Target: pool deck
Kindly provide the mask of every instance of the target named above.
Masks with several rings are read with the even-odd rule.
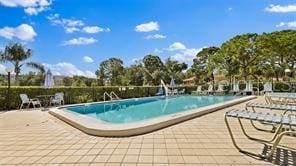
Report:
[[[88,135],[58,119],[48,113],[37,110],[0,112],[0,165],[64,165],[166,165],[275,165],[296,165],[296,151],[287,149],[282,147],[278,148],[272,159],[266,160],[257,159],[238,152],[233,146],[224,121],[224,113],[232,107],[230,107],[189,120],[148,134],[138,136],[119,138],[98,137]],[[267,146],[263,144],[245,139],[236,120],[230,120],[238,141],[242,147],[259,152],[266,150]],[[254,130],[248,122],[244,122],[250,134],[263,138],[270,138],[272,134],[261,132]],[[296,141],[295,137],[288,136],[283,139],[281,143],[286,146],[296,148]],[[233,106],[233,108],[244,108],[244,103]],[[264,101],[261,96],[253,101]]]

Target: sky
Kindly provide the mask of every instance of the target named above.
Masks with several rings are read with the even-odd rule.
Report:
[[[111,57],[121,58],[124,62],[124,66],[128,66],[148,54],[158,55],[164,60],[170,57],[176,60],[192,64],[192,60],[202,48],[210,46],[219,46],[224,42],[238,34],[269,32],[286,29],[296,29],[296,0],[290,0],[173,0],[55,0],[0,0],[0,50],[4,49],[7,44],[14,42],[22,43],[27,48],[34,49],[34,54],[30,60],[42,63],[47,69],[51,69],[55,75],[81,75],[95,78],[95,72],[101,62]],[[4,73],[5,68],[11,65],[3,62],[0,66],[0,73]],[[32,69],[24,68],[23,74]]]

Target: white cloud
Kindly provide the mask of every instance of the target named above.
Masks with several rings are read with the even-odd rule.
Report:
[[[292,12],[296,12],[296,4],[286,5],[287,6],[275,5],[272,4],[265,8],[265,11],[275,13],[285,13]]]
[[[195,58],[197,53],[201,51],[204,48],[197,48],[199,49],[194,48],[190,48],[190,49],[181,50],[181,51],[170,57],[172,58],[172,59],[183,62],[192,62],[194,58]]]
[[[37,34],[34,30],[33,27],[27,24],[22,24],[17,27],[5,27],[1,29],[0,30],[0,36],[1,36],[8,39],[17,38],[23,41],[33,41],[35,36],[37,36]]]
[[[7,67],[1,64],[0,65],[0,74],[7,74],[5,70],[6,68]]]
[[[86,33],[92,34],[102,32],[110,32],[110,29],[108,28],[103,28],[96,26],[86,26],[82,28],[82,31]]]
[[[67,34],[68,33],[72,33],[78,31],[80,31],[80,29],[75,27],[64,27],[64,28]]]
[[[155,48],[154,51],[156,53],[162,53],[163,51],[163,49],[161,49]]]
[[[183,43],[179,42],[175,42],[168,47],[169,48],[157,49],[157,48],[153,51],[157,53],[162,53],[164,51],[169,51],[174,53],[174,55],[170,56],[172,59],[183,62],[192,63],[193,59],[195,58],[197,53],[201,51],[201,50],[206,47],[198,48],[187,48]]]
[[[52,25],[61,26],[63,27],[67,34],[68,33],[72,33],[78,31],[80,31],[80,29],[83,25],[84,27],[84,22],[82,20],[70,19],[60,18],[60,15],[58,14],[52,14],[47,17],[47,18],[51,23]]]
[[[60,18],[60,15],[58,14],[52,14],[47,17],[47,18],[51,23],[52,25],[61,26],[63,27],[66,32],[66,33],[81,32],[92,34],[102,32],[109,32],[111,31],[110,28],[104,28],[97,26],[86,26],[84,22],[82,20],[76,19],[72,19]]]
[[[90,57],[88,56],[84,56],[83,59],[83,61],[87,63],[91,63],[95,61]]]
[[[97,40],[91,37],[91,38],[80,37],[78,38],[74,38],[70,40],[64,41],[62,45],[85,45],[92,44],[96,42],[97,42]]]
[[[226,10],[231,11],[234,9],[231,7],[230,7]]]
[[[47,10],[52,3],[52,0],[0,0],[0,4],[7,7],[22,7],[24,8],[24,12],[29,15],[36,15],[41,12]]]
[[[44,66],[52,70],[53,75],[73,76],[84,76],[90,78],[96,78],[96,77],[95,73],[88,70],[84,71],[83,71],[79,69],[74,65],[72,63],[64,62],[59,62],[61,63],[53,64],[43,64]]]
[[[182,50],[186,49],[186,47],[183,43],[179,42],[174,42],[176,43],[171,44],[167,50],[172,51],[178,50]]]
[[[296,28],[296,21],[293,21],[289,22],[281,22],[277,25],[275,26],[278,27],[283,27],[283,26],[292,28]]]
[[[148,35],[144,38],[148,40],[151,39],[164,39],[167,37],[165,35],[159,34],[156,34],[152,35]]]
[[[158,22],[151,21],[151,22],[140,24],[135,27],[135,31],[140,32],[144,32],[157,31],[159,30],[159,26]]]

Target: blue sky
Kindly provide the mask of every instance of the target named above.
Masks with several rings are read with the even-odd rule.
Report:
[[[132,64],[134,60],[139,59],[148,54],[159,55],[162,59],[171,58],[191,64],[194,56],[201,48],[214,45],[218,46],[228,39],[238,34],[250,32],[262,33],[285,29],[296,29],[296,2],[291,0],[280,1],[275,0],[170,0],[54,0],[0,0],[0,49],[10,42],[22,42],[27,48],[31,48],[35,51],[32,60],[43,63],[47,68],[51,68],[56,75],[83,75],[94,78],[94,73],[100,62],[111,57],[116,57],[123,60],[125,66]],[[0,64],[0,73],[3,69],[10,64]],[[24,69],[25,73],[29,69]]]

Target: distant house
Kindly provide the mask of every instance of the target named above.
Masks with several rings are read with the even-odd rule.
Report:
[[[216,82],[223,81],[223,80],[227,80],[227,79],[224,73],[222,72],[214,74],[214,78]]]
[[[195,85],[196,79],[196,77],[194,76],[183,80],[183,85]]]

